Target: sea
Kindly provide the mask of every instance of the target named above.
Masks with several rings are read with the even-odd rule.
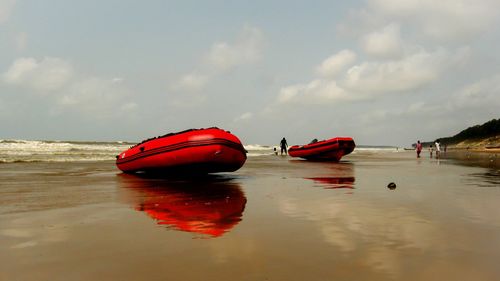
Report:
[[[102,141],[70,141],[48,140],[31,140],[9,139],[2,139],[0,142],[0,163],[27,162],[66,162],[89,161],[101,161],[114,160],[116,155],[137,143],[122,141],[112,141],[108,142]],[[274,147],[279,151],[279,147],[270,145],[250,144],[251,145],[243,145],[248,152],[247,157],[254,157],[270,155],[275,154]],[[373,153],[382,152],[400,152],[404,149],[392,146],[380,146],[360,145],[353,151],[353,155],[360,152],[369,152]]]

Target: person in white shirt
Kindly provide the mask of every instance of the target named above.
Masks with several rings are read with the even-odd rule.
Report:
[[[435,143],[436,151],[436,158],[440,158],[440,143],[439,139],[438,140],[437,139]]]

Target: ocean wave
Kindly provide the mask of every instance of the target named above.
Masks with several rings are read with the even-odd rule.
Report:
[[[60,162],[83,161],[100,161],[115,160],[116,155],[130,147],[132,143],[120,141],[113,142],[87,141],[60,141],[56,140],[46,141],[33,140],[3,139],[0,142],[0,163],[31,162]],[[254,157],[274,155],[274,150],[275,146],[256,144],[244,145],[248,157]],[[371,146],[357,146],[353,153],[370,153],[393,152],[404,151],[401,149],[399,150],[395,147]]]
[[[274,153],[272,152],[270,153],[247,153],[247,157],[252,157],[267,156],[274,155]]]
[[[273,147],[271,146],[255,144],[250,144],[252,145],[244,145],[244,148],[249,151],[260,151],[269,150],[269,151],[273,150]]]
[[[85,142],[70,142],[48,141],[35,141],[13,140],[3,140],[0,143],[0,153],[3,151],[20,151],[43,152],[69,151],[73,150],[88,151],[121,151],[128,148],[130,144],[124,143],[115,143],[97,142],[93,143]]]
[[[9,139],[5,140],[1,139],[0,142],[0,144],[5,143],[24,143],[28,141],[22,140]]]
[[[6,163],[19,162],[39,162],[43,161],[50,162],[81,161],[91,161],[114,160],[116,155],[122,151],[130,147],[130,143],[124,142],[100,142],[78,141],[49,141],[27,140],[0,140],[0,162]]]
[[[33,159],[35,158],[29,159],[0,159],[0,164],[19,163],[30,163],[61,162],[88,162],[109,161],[113,161],[115,160],[114,156],[113,158],[105,157],[107,158],[93,157],[89,157],[87,158],[55,158]]]
[[[393,152],[395,153],[404,151],[404,149],[402,149],[395,147],[370,147],[367,146],[363,147],[356,147],[352,153],[354,153],[353,154],[366,152],[375,153]]]
[[[247,153],[247,157],[252,157],[265,156],[274,155],[274,151],[272,152],[253,152],[250,151]]]

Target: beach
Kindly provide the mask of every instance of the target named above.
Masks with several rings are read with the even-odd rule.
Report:
[[[338,163],[305,161],[274,155],[265,149],[251,152],[245,165],[236,172],[196,178],[165,178],[125,175],[117,169],[113,160],[59,161],[6,161],[0,165],[0,280],[376,280],[496,280],[500,278],[500,269],[497,264],[500,259],[500,160],[492,153],[451,152],[439,159],[430,159],[426,152],[417,160],[415,152],[390,149],[357,149]],[[388,183],[394,183],[396,188],[388,188]]]

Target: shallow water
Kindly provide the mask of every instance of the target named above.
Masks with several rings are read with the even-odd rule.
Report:
[[[92,279],[139,280],[385,280],[495,280],[500,277],[497,261],[500,257],[500,210],[497,206],[500,196],[498,160],[478,160],[450,155],[443,159],[415,159],[412,152],[388,153],[360,152],[347,157],[340,163],[309,162],[278,156],[250,157],[244,167],[235,173],[189,179],[184,178],[170,179],[137,177],[118,173],[112,161],[53,163],[0,163],[0,280],[87,280]],[[395,190],[386,187],[392,182],[396,184]]]

